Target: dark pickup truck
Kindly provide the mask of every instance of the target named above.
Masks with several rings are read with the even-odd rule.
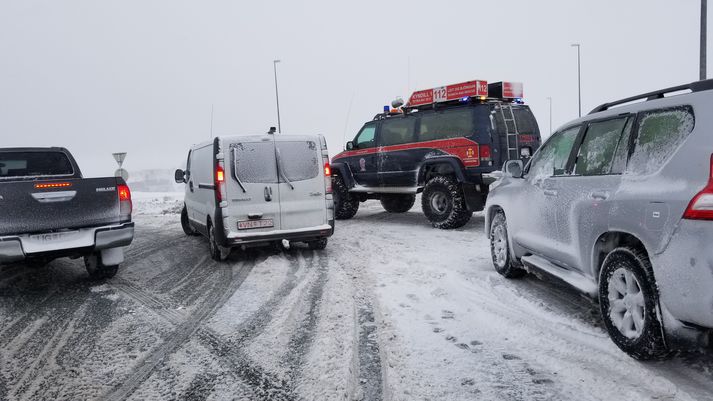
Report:
[[[134,224],[131,220],[132,206],[130,190],[122,178],[97,178],[85,179],[70,152],[63,148],[0,148],[0,264],[25,261],[28,265],[44,265],[57,258],[63,257],[78,258],[83,257],[87,270],[92,278],[99,279],[113,277],[124,259],[124,248],[132,242],[134,234]]]

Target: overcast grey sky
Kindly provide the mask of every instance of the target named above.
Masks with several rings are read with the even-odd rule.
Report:
[[[116,167],[110,152],[128,151],[125,167],[130,171],[151,168],[175,168],[181,164],[190,145],[210,138],[211,103],[215,106],[214,127],[215,135],[263,132],[276,123],[272,59],[281,59],[278,69],[283,133],[324,133],[333,155],[342,149],[345,135],[350,140],[362,124],[398,95],[406,98],[414,90],[475,79],[523,81],[526,102],[532,106],[544,135],[549,132],[547,97],[552,97],[554,126],[577,117],[576,49],[569,44],[581,42],[583,113],[601,102],[698,79],[698,37],[700,4],[698,0],[574,1],[355,1],[194,1],[0,0],[0,146],[65,146],[74,152],[87,175],[111,175]]]

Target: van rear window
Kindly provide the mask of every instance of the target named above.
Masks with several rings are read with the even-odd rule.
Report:
[[[312,141],[297,141],[281,142],[276,143],[280,156],[281,165],[287,178],[292,182],[312,179],[318,176],[320,168],[320,159],[321,155],[317,152],[318,148],[316,143]]]
[[[70,176],[74,174],[74,170],[70,161],[65,153],[53,151],[47,152],[0,152],[0,179],[5,178],[38,177],[65,176]]]
[[[243,143],[238,143],[231,146],[234,168],[234,174],[241,182],[250,183],[277,183],[277,168],[275,156],[274,146],[272,142],[247,142]]]

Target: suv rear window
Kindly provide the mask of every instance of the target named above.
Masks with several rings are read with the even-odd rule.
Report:
[[[253,142],[237,143],[231,146],[234,168],[234,174],[241,182],[252,183],[277,183],[277,167],[275,159],[275,151],[273,142]]]
[[[649,111],[640,114],[634,151],[629,161],[628,168],[629,173],[640,175],[645,175],[653,173],[659,169],[693,130],[695,121],[692,109],[688,107],[677,108]]]
[[[437,112],[429,114],[425,114],[421,116],[420,125],[418,136],[418,141],[427,141],[470,136],[475,132],[473,112],[471,107],[457,110],[450,110],[443,112]]]
[[[0,152],[0,178],[10,178],[46,176],[70,176],[74,174],[74,170],[68,156],[62,152],[51,151],[49,152]]]
[[[290,181],[300,181],[312,179],[318,176],[320,169],[320,164],[317,144],[312,141],[291,141],[287,142],[276,142],[277,149],[280,155],[280,162],[285,174]]]

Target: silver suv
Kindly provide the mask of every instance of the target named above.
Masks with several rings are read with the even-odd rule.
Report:
[[[499,180],[492,184],[485,209],[485,227],[490,239],[492,258],[496,271],[508,278],[520,277],[527,271],[543,272],[567,283],[598,300],[604,322],[612,340],[625,352],[638,360],[665,357],[676,340],[707,342],[713,323],[713,166],[713,79],[645,94],[602,105],[586,116],[565,125],[547,140],[524,168],[521,161],[509,161],[504,167]]]

